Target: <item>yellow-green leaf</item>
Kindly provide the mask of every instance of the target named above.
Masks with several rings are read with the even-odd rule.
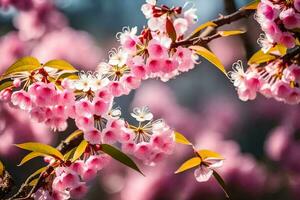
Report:
[[[74,148],[66,153],[64,155],[64,160],[68,160],[72,157],[73,157],[75,152],[77,148],[76,146],[75,148]]]
[[[51,60],[47,62],[43,65],[46,67],[49,67],[54,68],[60,70],[76,71],[77,71],[71,64],[63,60]]]
[[[276,59],[276,57],[267,53],[266,54],[261,50],[259,50],[249,59],[248,64],[259,64],[263,63]]]
[[[224,192],[227,199],[229,199],[229,195],[227,191],[225,182],[219,174],[214,170],[213,171],[213,175],[221,187],[223,191]]]
[[[61,152],[56,149],[53,147],[45,144],[33,142],[27,142],[29,143],[17,144],[16,145],[16,146],[22,149],[24,149],[29,151],[41,153],[46,155],[50,156],[63,160],[64,158]]]
[[[143,175],[144,175],[132,159],[121,151],[114,147],[110,145],[106,144],[102,144],[101,146],[101,150],[112,157],[113,158],[125,165],[135,170]]]
[[[39,169],[34,172],[26,179],[25,183],[27,184],[31,182],[33,179],[34,181],[34,177],[38,176],[40,174],[46,170],[47,170],[47,167],[43,167]]]
[[[193,35],[210,26],[212,27],[216,27],[218,25],[212,22],[213,21],[209,21],[207,22],[203,24],[202,24],[195,29],[192,34]]]
[[[81,156],[85,151],[86,147],[88,146],[88,142],[86,140],[82,140],[81,142],[76,149],[76,150],[73,156],[72,161],[76,161],[77,159],[81,157]]]
[[[193,50],[199,55],[203,57],[213,64],[226,75],[226,71],[224,66],[214,53],[213,53],[207,49],[201,46],[190,46],[189,48]]]
[[[218,31],[219,34],[223,37],[231,36],[236,35],[242,34],[246,32],[243,30],[231,30],[229,31]]]
[[[192,145],[192,144],[185,136],[178,132],[175,132],[175,141],[178,143],[188,145]]]
[[[73,139],[77,137],[78,137],[84,133],[80,130],[77,130],[75,131],[71,134],[65,139],[65,142],[69,142]]]
[[[175,172],[175,174],[180,173],[187,170],[200,165],[201,163],[201,159],[198,157],[194,157],[184,162]]]
[[[245,6],[240,9],[242,10],[256,10],[260,1],[258,0],[256,0],[251,2]]]
[[[32,57],[28,56],[30,57],[24,57],[18,60],[7,69],[3,76],[5,77],[6,76],[20,72],[24,72],[25,71],[30,72],[37,69],[41,67],[41,65],[39,61],[36,58]]]
[[[224,159],[224,157],[222,157],[219,153],[209,150],[203,149],[205,150],[198,150],[197,152],[200,156],[202,159],[213,158],[220,159]]]
[[[279,54],[278,53],[282,56],[283,56],[287,53],[287,49],[284,45],[278,44],[277,45],[269,50],[268,53],[272,53],[277,54],[275,53]]]
[[[27,184],[30,186],[34,186],[38,183],[39,179],[40,178],[36,178],[34,179]]]
[[[46,156],[45,154],[37,152],[31,152],[25,156],[18,165],[19,166],[20,166],[34,158],[41,156]]]
[[[0,91],[1,91],[12,86],[13,85],[13,81],[6,81],[0,84]]]
[[[5,168],[1,160],[0,161],[0,176],[2,176],[4,172]]]

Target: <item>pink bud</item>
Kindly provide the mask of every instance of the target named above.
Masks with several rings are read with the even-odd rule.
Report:
[[[13,85],[13,86],[17,88],[21,86],[21,82],[22,83],[20,79],[16,78],[15,80],[14,78]]]

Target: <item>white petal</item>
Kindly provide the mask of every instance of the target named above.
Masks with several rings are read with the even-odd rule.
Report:
[[[205,161],[209,162],[209,168],[213,169],[215,168],[219,168],[223,166],[224,160],[217,159],[211,158],[207,158],[209,159],[205,159]]]
[[[195,177],[198,182],[204,182],[208,181],[211,176],[212,176],[213,172],[214,171],[210,169],[203,165],[199,165],[201,166],[195,170],[194,173]]]

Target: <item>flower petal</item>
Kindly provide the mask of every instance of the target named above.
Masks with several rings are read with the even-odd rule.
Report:
[[[199,168],[197,168],[194,172],[195,177],[198,182],[204,182],[208,181],[211,176],[212,176],[213,172],[213,170],[212,170],[207,167],[203,165],[200,165]]]

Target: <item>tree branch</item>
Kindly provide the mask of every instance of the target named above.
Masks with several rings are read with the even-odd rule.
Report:
[[[39,188],[45,184],[45,179],[53,170],[53,169],[52,165],[48,165],[44,172],[43,172],[39,175],[37,184],[34,186],[33,187],[28,184],[33,180],[26,180],[25,183],[23,183],[17,193],[15,194],[11,197],[6,200],[15,200],[32,199],[31,195],[39,189]],[[80,144],[83,139],[83,134],[80,134],[68,141],[64,139],[57,147],[58,150],[63,154],[64,154],[76,147]]]
[[[217,33],[216,32],[217,29],[222,26],[239,20],[248,17],[256,11],[254,10],[247,10],[241,9],[231,14],[225,16],[221,15],[218,19],[212,20],[212,22],[217,25],[214,27],[210,26],[203,30],[201,34],[197,33],[196,33],[181,41],[173,43],[171,47],[175,48],[179,46],[185,46],[185,47],[193,45],[205,45],[210,42],[210,41],[219,37],[221,37],[221,35]],[[199,35],[199,36],[196,35],[200,34]]]

